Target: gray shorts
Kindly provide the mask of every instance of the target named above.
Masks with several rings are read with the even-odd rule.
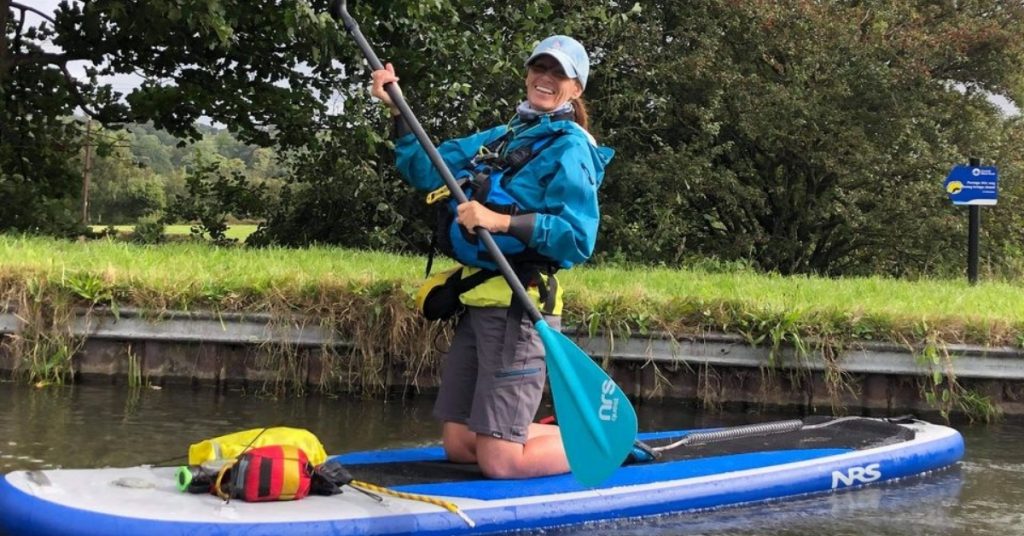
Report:
[[[466,424],[470,431],[522,444],[526,442],[528,429],[540,404],[546,379],[545,351],[541,340],[527,314],[523,313],[520,321],[512,323],[508,322],[509,308],[491,308],[469,307],[457,325],[451,347],[443,359],[441,384],[433,412],[434,416],[442,421]],[[560,329],[560,317],[545,316],[547,322],[553,329]]]

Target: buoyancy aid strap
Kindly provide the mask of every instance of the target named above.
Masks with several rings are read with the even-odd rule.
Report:
[[[556,305],[558,288],[558,282],[554,273],[555,271],[549,264],[547,272],[547,277],[546,286],[542,280],[538,285],[539,290],[544,289],[541,293],[542,300],[544,304],[543,313],[550,315],[553,314]]]
[[[506,321],[504,338],[503,343],[505,348],[514,348],[519,338],[521,323],[525,308],[519,299],[513,297],[506,312]]]
[[[528,287],[535,282],[542,306],[542,313],[549,315],[554,314],[557,303],[558,289],[558,283],[555,273],[558,269],[551,265],[541,266],[534,264],[528,264],[524,266],[513,263],[513,269],[517,277],[524,286]],[[483,269],[478,270],[467,276],[461,276],[455,286],[456,294],[461,295],[477,287],[490,279],[501,276],[500,272]],[[518,301],[514,297],[509,306],[514,307]],[[463,266],[463,275],[467,269]]]
[[[506,166],[503,170],[503,174],[501,180],[503,186],[508,184],[520,169],[521,169],[543,151],[555,142],[561,136],[562,132],[556,132],[550,136],[533,144],[520,148],[510,152],[502,157],[505,161]]]
[[[470,275],[460,279],[456,286],[456,290],[460,295],[478,286],[491,278],[499,276],[500,272],[482,269]]]
[[[472,182],[474,186],[470,200],[478,202],[483,205],[488,205],[487,200],[491,193],[492,185],[490,178],[491,174],[487,172],[481,172],[476,174]]]
[[[556,306],[558,285],[557,279],[554,275],[556,270],[551,264],[541,267],[535,265],[530,267],[528,277],[525,277],[524,285],[528,285],[532,281],[536,281],[538,292],[542,306],[542,313],[549,315],[553,314]]]

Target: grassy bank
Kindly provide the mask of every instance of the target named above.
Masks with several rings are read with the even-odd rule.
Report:
[[[41,238],[0,236],[0,297],[26,308],[43,302],[55,310],[74,305],[111,304],[139,306],[157,312],[163,310],[209,308],[225,311],[261,311],[310,315],[360,342],[362,359],[373,361],[388,353],[431,359],[429,339],[437,328],[419,320],[411,308],[412,296],[422,277],[424,258],[330,248],[280,249],[219,248],[190,242],[147,247],[118,241],[67,242]],[[721,273],[692,269],[598,267],[573,269],[558,276],[567,296],[567,323],[616,334],[656,331],[685,334],[713,331],[744,335],[752,344],[818,349],[826,346],[837,350],[855,340],[888,341],[934,349],[922,358],[940,366],[945,344],[962,342],[1024,348],[1024,284],[1001,282],[970,286],[962,280],[903,281],[881,278],[848,278],[784,277],[744,271]]]
[[[604,326],[619,324],[637,329],[716,329],[726,331],[749,330],[764,322],[783,321],[812,332],[848,332],[852,337],[874,340],[892,339],[894,335],[940,334],[942,341],[1000,345],[1024,346],[1024,284],[1001,282],[971,286],[961,280],[904,281],[882,278],[852,278],[784,277],[745,271],[718,273],[691,269],[586,267],[560,273],[559,278],[566,291],[570,318]],[[189,242],[146,247],[117,241],[76,242],[0,235],[0,275],[8,291],[31,280],[45,280],[81,298],[92,300],[92,294],[106,294],[124,305],[192,309],[209,305],[225,311],[286,305],[300,309],[326,305],[319,291],[331,295],[400,289],[412,294],[422,278],[424,258],[335,248],[279,249],[218,248]],[[91,287],[91,295],[82,296],[74,287]]]

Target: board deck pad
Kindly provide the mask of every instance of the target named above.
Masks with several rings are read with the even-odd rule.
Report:
[[[836,449],[840,451],[861,450],[914,439],[914,431],[891,422],[879,420],[858,419],[842,422],[823,428],[771,434],[760,437],[747,437],[672,449],[667,451],[656,461],[637,465],[655,465],[676,461],[760,452],[806,451],[810,454],[820,456],[822,449]],[[447,462],[440,448],[425,448],[420,450],[424,459],[416,460],[403,456],[397,456],[391,460],[374,463],[364,462],[365,458],[360,454],[343,455],[338,458],[357,479],[389,487],[487,480],[476,464],[458,464]],[[641,439],[651,447],[667,446],[685,436],[685,431],[665,434],[651,433],[640,435]],[[813,417],[804,419],[805,424],[812,425],[827,422],[829,418]]]
[[[606,488],[627,485],[647,484],[671,478],[691,478],[724,472],[751,469],[777,463],[790,463],[903,442],[914,439],[914,431],[885,420],[854,419],[840,421],[825,427],[725,440],[667,450],[657,461],[633,465],[628,473],[620,471],[596,488]],[[464,497],[487,500],[589,490],[567,474],[524,480],[491,480],[486,478],[475,464],[456,464],[445,461],[443,451],[438,447],[419,449],[424,459],[416,460],[404,455],[373,463],[363,463],[359,454],[338,457],[355,478],[406,492]],[[651,447],[668,445],[686,436],[686,432],[641,434],[640,438]],[[805,426],[829,422],[829,418],[813,417],[804,419]]]

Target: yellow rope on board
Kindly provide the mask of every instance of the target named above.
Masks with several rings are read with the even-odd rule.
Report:
[[[428,496],[397,491],[358,480],[352,480],[349,485],[370,491],[405,499],[423,502],[441,507],[457,515],[465,521],[471,528],[475,526],[475,522],[460,510],[458,506],[451,502]]]

